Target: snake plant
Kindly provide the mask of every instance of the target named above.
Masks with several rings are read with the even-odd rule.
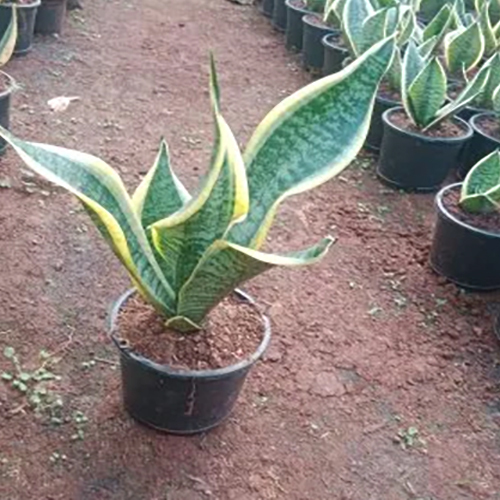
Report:
[[[357,57],[368,49],[374,44],[388,36],[397,33],[396,37],[397,45],[401,47],[406,44],[413,34],[416,24],[414,14],[411,7],[401,4],[375,9],[370,0],[346,0],[343,4],[343,9],[339,12],[342,16],[342,25],[352,56]],[[337,3],[332,2],[332,10]]]
[[[445,63],[450,75],[455,77],[465,75],[472,69],[476,67],[481,60],[483,56],[485,48],[485,38],[479,20],[476,20],[467,26],[461,26],[445,35],[444,40],[444,49]]]
[[[497,149],[481,160],[468,172],[461,189],[460,205],[462,209],[470,213],[488,213],[500,209],[500,154]]]
[[[0,40],[0,67],[4,66],[10,59],[14,51],[17,38],[17,32],[18,28],[17,23],[17,8],[15,5],[11,5],[12,13],[10,21],[6,30]]]
[[[327,237],[312,247],[282,255],[264,253],[261,249],[279,204],[287,197],[304,192],[334,177],[350,164],[362,146],[367,133],[377,86],[390,63],[394,49],[394,40],[389,38],[380,42],[342,71],[312,83],[282,101],[258,125],[242,155],[233,134],[220,112],[219,91],[213,61],[211,66],[210,93],[216,133],[210,170],[204,183],[197,193],[191,197],[172,170],[166,145],[163,141],[154,165],[130,198],[117,173],[102,160],[81,152],[48,145],[22,141],[2,128],[0,134],[14,149],[29,168],[72,193],[81,201],[99,230],[124,265],[138,291],[167,319],[167,325],[179,331],[191,331],[199,328],[208,312],[241,283],[275,266],[299,266],[316,262],[327,252],[334,239]]]
[[[442,7],[425,28],[422,33],[421,45],[419,47],[420,54],[425,57],[431,54],[437,55],[445,36],[453,25],[455,17],[455,6],[446,3]]]
[[[486,57],[490,57],[496,52],[498,44],[497,37],[494,24],[491,17],[490,9],[491,1],[479,0],[476,5],[477,14],[481,31],[484,37],[484,53]]]
[[[489,76],[481,93],[476,97],[472,103],[474,107],[481,109],[494,110],[494,98],[493,100],[494,93],[500,84],[500,53],[497,52],[485,62],[484,67],[489,67],[490,69]]]
[[[469,104],[481,93],[487,82],[490,72],[490,66],[482,67],[453,101],[443,106],[446,100],[447,80],[445,71],[437,56],[422,57],[414,43],[410,41],[404,57],[402,71],[402,95],[403,105],[406,113],[416,127],[424,132],[439,124]]]

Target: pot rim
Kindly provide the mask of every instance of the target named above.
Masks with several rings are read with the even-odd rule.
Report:
[[[330,38],[337,37],[341,36],[342,33],[341,30],[337,30],[333,29],[336,31],[327,34],[322,37],[321,42],[323,46],[337,49],[347,53],[349,52],[347,48],[346,47],[342,47],[330,41]]]
[[[234,292],[239,298],[254,306],[261,316],[263,327],[263,336],[261,341],[254,353],[242,360],[234,364],[220,368],[203,370],[194,370],[174,369],[165,364],[157,363],[123,346],[120,341],[116,336],[118,330],[116,320],[120,310],[129,298],[137,292],[137,289],[131,288],[123,294],[113,303],[108,315],[107,322],[108,333],[111,339],[122,355],[124,355],[142,364],[147,368],[152,370],[161,372],[169,376],[181,379],[200,378],[220,378],[231,373],[249,368],[252,365],[261,357],[269,345],[271,336],[271,327],[269,318],[265,315],[261,313],[252,297],[241,290],[235,288]]]
[[[340,29],[332,27],[326,24],[323,20],[320,14],[310,11],[302,17],[302,22],[312,27],[317,28],[321,30],[327,30],[330,32],[326,34],[339,33],[342,31]],[[319,19],[323,25],[319,25],[310,21],[311,18]]]
[[[464,135],[457,137],[431,137],[421,134],[403,129],[391,122],[388,117],[393,113],[401,110],[406,113],[403,106],[396,106],[385,111],[382,116],[383,122],[400,133],[422,140],[432,143],[453,143],[466,141],[472,137],[473,133],[472,127],[463,119],[457,116],[452,116],[451,119],[461,125],[466,129],[466,133]]]
[[[454,223],[464,228],[481,235],[491,238],[500,239],[500,232],[496,233],[479,228],[471,225],[459,219],[450,212],[446,207],[443,202],[443,198],[447,191],[458,188],[462,186],[463,182],[458,182],[443,187],[436,195],[435,200],[435,204],[439,212],[445,216]]]
[[[313,13],[314,12],[310,10],[305,7],[298,7],[292,4],[292,2],[295,0],[285,0],[285,5],[289,8],[296,11],[301,12],[302,12],[305,14]]]
[[[41,3],[41,0],[33,0],[31,3],[27,4],[16,4],[16,8],[21,9],[26,9],[30,8],[39,7]],[[12,2],[7,3],[1,3],[0,7],[13,7],[11,6],[15,4],[14,3]]]
[[[494,112],[490,111],[482,111],[484,112],[479,112],[471,117],[469,121],[469,125],[472,127],[473,131],[499,144],[500,146],[500,140],[496,138],[491,136],[479,128],[478,124],[475,122],[486,115],[490,116],[494,116],[495,114]]]
[[[401,101],[397,101],[381,96],[377,93],[376,98],[376,100],[385,104],[394,104],[393,108],[394,107],[402,107],[401,105]]]

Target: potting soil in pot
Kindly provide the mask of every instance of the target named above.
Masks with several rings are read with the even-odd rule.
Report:
[[[428,137],[450,138],[459,137],[466,135],[466,131],[456,123],[454,123],[450,120],[446,120],[440,123],[436,126],[424,132],[422,132],[419,128],[415,126],[408,116],[402,111],[392,114],[390,121],[398,127],[404,130]]]
[[[488,115],[490,116],[484,116],[476,120],[476,125],[483,133],[492,138],[500,142],[500,132],[499,121],[496,117]]]
[[[461,194],[458,189],[446,191],[443,197],[443,203],[446,209],[456,218],[462,222],[477,229],[480,229],[500,235],[500,211],[493,211],[490,213],[473,214],[465,211],[459,206],[460,194]]]
[[[118,329],[121,337],[129,343],[132,351],[160,364],[165,364],[174,369],[206,370],[220,368],[234,364],[252,355],[262,341],[263,331],[262,317],[254,305],[243,302],[232,296],[228,297],[215,307],[206,318],[203,329],[198,332],[183,334],[165,327],[165,318],[161,317],[152,306],[145,302],[140,296],[136,295],[129,299],[120,314],[118,320]]]

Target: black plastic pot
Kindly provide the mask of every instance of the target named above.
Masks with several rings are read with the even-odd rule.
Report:
[[[450,190],[459,190],[462,184],[454,184],[444,187],[437,195],[435,204],[437,212],[437,218],[431,250],[431,266],[435,271],[461,287],[480,290],[491,290],[500,288],[500,233],[494,233],[476,228],[459,220],[447,210],[443,202],[444,195]]]
[[[120,310],[136,291],[132,289],[121,296],[113,306],[108,322],[111,338],[120,351],[120,358],[124,406],[131,416],[142,423],[154,428],[176,434],[192,434],[202,432],[217,426],[229,415],[237,399],[247,374],[251,367],[262,355],[270,342],[271,332],[269,319],[262,315],[263,339],[256,351],[249,357],[234,365],[220,369],[195,371],[172,369],[149,360],[131,350],[120,338],[117,328],[117,318]],[[240,300],[254,304],[253,300],[241,291],[235,291],[236,295]]]
[[[263,14],[267,17],[272,17],[274,9],[274,0],[264,0],[262,1],[261,10],[262,14]]]
[[[382,117],[385,112],[390,109],[401,105],[400,102],[389,99],[380,96],[376,96],[375,102],[368,134],[365,143],[365,147],[370,150],[375,152],[379,152],[382,144],[384,126]]]
[[[396,188],[420,191],[433,191],[438,189],[450,171],[460,163],[463,149],[472,136],[472,130],[466,122],[457,117],[452,118],[454,122],[464,129],[464,136],[448,138],[436,137],[429,137],[401,129],[392,123],[390,119],[392,114],[401,111],[401,107],[388,109],[382,116],[384,129],[377,174],[382,181]]]
[[[0,71],[0,78],[3,78],[6,82],[6,90],[0,93],[0,125],[5,128],[9,129],[11,98],[12,93],[15,86],[15,82],[11,76],[5,73]],[[0,139],[0,155],[4,154],[6,147],[6,142],[2,139]]]
[[[348,50],[344,47],[338,45],[339,34],[331,33],[322,38],[322,43],[324,48],[324,52],[323,75],[326,76],[340,71],[343,67],[343,62],[349,55]]]
[[[36,0],[30,4],[21,4],[17,5],[18,29],[18,35],[14,51],[14,55],[20,56],[26,54],[31,50],[33,41],[35,21],[37,10],[40,4],[40,0]],[[11,4],[0,4],[0,39],[7,29],[11,19],[12,13]]]
[[[42,0],[36,16],[35,29],[35,33],[47,35],[50,34],[61,34],[63,23],[66,12],[66,7],[67,3],[66,0]]]
[[[304,68],[311,71],[316,72],[322,71],[324,63],[324,48],[322,40],[327,34],[338,33],[338,30],[335,30],[323,24],[320,17],[314,14],[307,14],[302,18],[303,26],[303,43],[302,47],[303,61]]]
[[[496,116],[491,112],[486,112],[474,116],[468,121],[473,131],[473,136],[467,147],[464,156],[464,160],[460,165],[458,171],[459,178],[463,179],[471,168],[480,160],[496,149],[500,147],[500,141],[486,134],[478,125],[479,121],[486,116]]]
[[[286,47],[288,50],[300,52],[302,50],[303,40],[303,27],[302,18],[311,12],[304,7],[299,7],[294,5],[292,0],[286,0],[285,4],[287,12],[286,35]]]
[[[287,12],[285,2],[285,0],[274,0],[274,5],[272,17],[272,21],[273,27],[277,30],[281,32],[285,32],[286,28],[287,18]]]
[[[466,106],[466,107],[460,110],[457,114],[457,116],[463,119],[464,121],[469,122],[473,116],[483,113],[488,112],[488,110],[479,108],[477,108],[470,106]]]

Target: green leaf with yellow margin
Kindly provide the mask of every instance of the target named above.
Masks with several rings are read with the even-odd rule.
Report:
[[[442,38],[450,26],[452,19],[452,6],[449,4],[444,4],[436,16],[432,20],[425,28],[423,32],[423,41],[427,41],[435,36]]]
[[[490,73],[483,90],[479,96],[474,99],[474,107],[484,109],[493,110],[493,93],[500,84],[500,54],[497,52],[486,61],[483,67],[490,67]]]
[[[342,24],[345,37],[353,55],[358,56],[363,52],[363,22],[375,12],[369,0],[347,0],[344,6],[343,13]]]
[[[404,55],[401,73],[401,88],[402,102],[406,113],[409,117],[413,117],[414,111],[412,107],[412,103],[409,97],[409,90],[412,83],[424,68],[426,64],[425,58],[421,56],[413,40],[410,41]]]
[[[485,213],[500,209],[500,153],[497,149],[478,162],[468,173],[462,186],[460,204],[463,209],[470,213]]]
[[[163,314],[171,316],[175,308],[173,290],[163,276],[138,218],[134,211],[128,194],[118,174],[103,161],[93,156],[76,151],[44,144],[25,142],[16,138],[4,128],[0,127],[0,136],[8,142],[28,167],[46,179],[62,187],[76,196],[95,220],[99,221],[98,227],[128,271],[141,293]]]
[[[485,43],[484,53],[487,58],[494,54],[497,48],[497,41],[493,26],[492,25],[490,16],[489,12],[489,8],[490,2],[484,2],[479,11],[478,16],[480,27],[484,37]]]
[[[316,245],[307,249],[283,255],[273,255],[254,250],[221,240],[215,242],[207,251],[189,279],[183,287],[178,298],[178,316],[169,320],[167,324],[177,330],[188,331],[198,329],[201,322],[208,312],[240,284],[275,266],[297,267],[312,264],[320,260],[327,252],[334,240],[329,237],[324,239]]]
[[[415,13],[413,11],[410,7],[398,6],[399,11],[399,32],[397,36],[397,44],[399,48],[407,44],[410,39],[417,31],[417,25]]]
[[[388,24],[388,18],[390,13],[393,13],[397,10],[393,7],[379,9],[365,19],[362,26],[362,37],[360,45],[360,53],[364,52],[374,45],[376,43],[385,38],[388,34],[386,32]]]
[[[10,59],[14,51],[17,39],[18,33],[18,29],[17,18],[18,14],[16,5],[12,4],[12,13],[10,22],[0,41],[0,67],[5,65]]]
[[[169,216],[180,209],[190,198],[189,193],[172,171],[170,161],[167,143],[162,139],[159,151],[155,160],[154,164],[137,188],[132,197],[132,204],[136,213],[140,219],[143,227],[146,228],[156,222]]]
[[[413,81],[408,90],[408,98],[411,104],[412,113],[411,117],[414,122],[419,128],[423,128],[432,121],[440,109],[446,99],[447,81],[446,73],[436,56],[428,61],[426,65]]]
[[[430,21],[436,16],[443,4],[443,0],[421,0],[419,7],[420,12],[419,13],[422,18],[426,21]]]
[[[214,241],[223,237],[231,225],[245,217],[249,207],[247,182],[245,168],[237,142],[229,127],[221,115],[219,109],[220,94],[214,58],[211,54],[210,67],[210,95],[215,124],[215,140],[210,171],[203,187],[195,198],[180,211],[154,224],[151,228],[154,246],[162,257],[161,265],[169,281],[177,292],[187,279],[205,251]]]
[[[438,112],[433,121],[426,126],[423,130],[427,130],[435,126],[440,122],[452,116],[471,103],[482,93],[490,74],[490,66],[483,66],[454,100],[445,106]]]
[[[189,277],[205,252],[214,241],[223,238],[231,225],[245,217],[249,207],[248,192],[245,168],[237,143],[229,127],[220,114],[216,114],[217,124],[218,122],[220,151],[212,167],[206,184],[196,197],[181,210],[170,217],[156,223],[151,228],[154,245],[163,257],[169,269],[167,278],[177,292]]]
[[[369,127],[373,105],[379,82],[391,63],[395,47],[394,36],[380,42],[341,71],[312,83],[285,99],[272,110],[259,125],[250,139],[243,157],[246,165],[250,196],[250,208],[246,219],[232,227],[227,240],[238,244],[258,248],[263,244],[279,204],[287,197],[307,191],[327,181],[342,172],[356,156],[364,143]]]
[[[478,21],[477,21],[465,28],[460,28],[453,32],[447,34],[444,39],[444,52],[446,65],[451,75],[459,75],[463,72],[467,73],[478,64],[483,55],[485,46],[485,40]]]

